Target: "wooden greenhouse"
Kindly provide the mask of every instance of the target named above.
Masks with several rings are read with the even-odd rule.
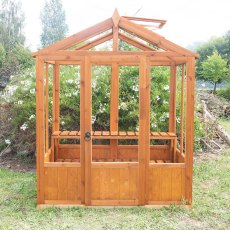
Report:
[[[161,28],[167,21],[152,19],[122,16],[121,17],[116,9],[112,17],[93,26],[55,43],[34,53],[36,60],[36,135],[37,177],[37,202],[39,206],[53,205],[117,206],[186,204],[192,205],[192,192],[194,125],[194,98],[195,60],[199,55],[177,45],[154,32],[147,27]],[[60,69],[64,65],[79,68],[79,73],[76,77],[79,81],[79,109],[80,113],[79,128],[74,130],[61,129],[60,120],[60,99],[63,91],[60,85]],[[138,126],[130,130],[121,130],[119,112],[120,69],[125,66],[138,68],[138,74],[137,86],[138,92],[138,109],[139,113],[137,121]],[[94,130],[92,124],[92,107],[94,103],[92,99],[92,75],[94,66],[106,66],[110,68],[110,97],[110,106],[109,129]],[[157,130],[152,127],[151,114],[158,110],[157,106],[152,106],[151,91],[151,83],[158,84],[152,75],[151,70],[160,66],[165,66],[169,69],[168,100],[168,124],[165,130]],[[122,42],[136,48],[130,51],[121,48]],[[105,42],[110,42],[112,48],[105,50],[100,49]],[[51,86],[52,93],[48,94]],[[48,102],[51,98],[50,107]]]

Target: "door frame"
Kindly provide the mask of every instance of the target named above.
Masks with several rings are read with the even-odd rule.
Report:
[[[128,64],[124,63],[124,59],[120,58],[120,62],[118,57],[114,60],[110,59],[101,61],[97,56],[92,55],[90,56],[85,56],[82,61],[81,66],[80,111],[80,120],[81,140],[80,144],[81,166],[81,199],[83,204],[87,205],[91,205],[91,180],[92,158],[92,137],[88,139],[85,136],[86,132],[92,134],[92,125],[91,121],[92,113],[92,87],[91,83],[92,79],[92,64],[101,65],[111,65],[116,62],[119,66]],[[149,58],[145,56],[139,56],[138,60],[129,64],[130,65],[135,65],[139,66],[139,127],[138,150],[138,205],[144,205],[148,203],[148,174],[149,170],[150,148],[150,141],[149,137],[150,127],[150,112],[149,114],[150,106],[150,67]]]

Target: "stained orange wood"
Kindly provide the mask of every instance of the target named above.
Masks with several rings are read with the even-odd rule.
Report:
[[[95,36],[111,28],[113,24],[112,20],[110,19],[108,19],[104,21],[86,29],[69,37],[62,40],[39,51],[35,53],[32,54],[35,55],[43,55],[54,51],[59,50],[65,49],[75,45],[76,44]]]
[[[194,95],[195,73],[195,59],[189,56],[188,61],[186,67],[186,90],[187,88],[186,97],[186,117],[190,119],[186,119],[186,145],[185,150],[186,154],[185,161],[186,166],[185,175],[185,197],[188,203],[186,204],[191,204],[192,202],[192,184],[193,166],[194,136]]]
[[[169,107],[170,105],[169,112],[169,132],[171,132],[175,133],[176,129],[176,68],[175,64],[172,64],[170,67],[170,98]]]
[[[149,204],[153,203],[157,201],[164,203],[178,201],[175,203],[181,203],[183,202],[184,194],[184,173],[185,171],[184,164],[177,164],[173,163],[169,164],[166,163],[162,164],[155,164],[157,163],[150,165],[149,176]],[[171,167],[168,166],[171,165]]]
[[[121,40],[127,42],[127,43],[132,45],[142,50],[147,51],[154,51],[155,49],[140,42],[136,40],[135,39],[128,36],[124,34],[120,33],[118,35]]]
[[[150,71],[149,67],[149,63],[146,58],[147,57],[142,56],[140,60],[139,77],[139,129],[138,150],[139,172],[139,204],[141,205],[145,204],[146,200],[146,171],[148,171],[148,163],[150,156],[150,100],[150,74],[147,72]]]
[[[73,167],[73,164],[68,167],[64,166],[58,166],[52,165],[52,163],[48,163],[45,167],[44,176],[44,192],[45,200],[54,201],[58,202],[59,199],[60,203],[64,202],[62,201],[76,201],[80,201],[81,180],[80,179],[80,168],[78,167]]]
[[[89,57],[85,57],[85,61],[84,66],[85,64],[84,79],[84,88],[85,86],[84,93],[85,100],[84,109],[84,131],[86,132],[90,132],[91,134],[92,128],[91,120],[92,112],[92,98],[91,77],[91,68],[90,61]],[[91,202],[91,172],[92,152],[92,139],[88,140],[84,140],[85,146],[84,148],[85,152],[85,204],[90,206]]]
[[[45,151],[47,152],[49,148],[49,126],[48,122],[49,118],[49,104],[48,106],[49,100],[49,66],[46,62],[46,89],[45,100],[46,98],[45,103],[45,109],[46,107],[45,113],[46,117],[45,115],[45,123],[46,131],[45,129],[46,137],[46,142],[45,140],[46,146]]]
[[[81,64],[80,71],[80,126],[81,134],[84,134],[85,130],[85,89],[85,63],[84,60]],[[81,135],[80,138],[80,153],[81,171],[81,199],[82,203],[85,203],[85,148],[84,135]]]
[[[186,66],[182,65],[182,69],[181,84],[181,105],[180,110],[181,108],[180,114],[181,112],[180,117],[180,150],[181,154],[183,153],[184,149],[183,150],[184,140],[184,83],[185,71],[185,67]]]
[[[137,194],[138,184],[138,165],[134,163],[115,163],[117,162],[110,163],[106,163],[106,164],[97,162],[92,164],[92,200],[102,201],[109,200],[107,201],[120,200],[138,200]]]
[[[113,38],[113,34],[112,33],[108,33],[110,34],[107,34],[96,39],[81,46],[80,46],[74,50],[88,50],[107,41]]]
[[[194,127],[194,89],[195,59],[198,55],[167,40],[163,37],[135,23],[134,21],[156,23],[161,27],[166,21],[151,19],[145,19],[134,17],[121,17],[116,9],[112,17],[96,25],[34,53],[36,57],[36,126],[37,176],[38,204],[73,204],[96,205],[116,205],[181,204],[184,195],[189,206],[192,200],[193,139]],[[118,131],[119,65],[126,65],[139,66],[139,131]],[[66,131],[59,131],[60,119],[60,65],[73,65],[80,65],[80,130]],[[170,66],[171,70],[170,79],[170,91],[169,132],[150,132],[150,65]],[[110,122],[110,129],[106,131],[92,131],[91,117],[92,113],[91,68],[92,64],[112,66],[111,89]],[[182,64],[181,128],[186,124],[184,137],[181,130],[180,152],[177,148],[176,123],[176,68],[178,64]],[[48,64],[53,64],[53,132],[51,138],[51,149],[49,149],[48,126]],[[85,50],[93,47],[113,38],[113,51],[99,51]],[[119,39],[129,43],[139,48],[141,52],[119,51]],[[183,120],[184,103],[183,98],[184,64],[186,64],[187,81],[186,94],[186,115]],[[118,145],[120,139],[138,139],[138,145]],[[80,139],[80,144],[59,144],[59,139]],[[150,146],[150,140],[166,140],[169,144],[161,146]],[[110,140],[110,145],[93,145],[91,144],[104,141],[97,139],[106,139]],[[44,91],[44,66],[46,62],[46,91]],[[85,132],[90,132],[92,136],[90,140],[85,139]],[[185,156],[183,152],[183,138],[185,142]],[[128,37],[126,32],[133,35]],[[87,39],[93,39],[87,43]]]
[[[112,65],[111,84],[110,103],[110,127],[111,135],[114,136],[114,134],[118,132],[118,115],[119,97],[119,67],[117,63],[113,63]],[[114,156],[112,157],[117,158],[117,147],[118,141],[116,140],[110,140],[111,150],[111,156]],[[119,48],[115,46],[114,45],[113,49],[116,50]]]
[[[44,201],[44,165],[45,143],[45,126],[44,95],[44,60],[42,59],[37,57],[36,60],[36,149],[37,155],[36,159],[37,181],[37,203],[41,205]]]

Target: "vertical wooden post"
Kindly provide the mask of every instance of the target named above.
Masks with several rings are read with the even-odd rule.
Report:
[[[40,204],[44,203],[44,164],[45,142],[45,115],[44,94],[44,62],[42,58],[37,57],[36,60],[36,157],[37,185],[37,203]]]
[[[181,108],[180,125],[180,152],[182,155],[183,151],[184,133],[183,134],[184,128],[184,101],[184,84],[185,70],[185,66],[183,63],[182,68],[182,74],[181,78],[182,76],[181,83]]]
[[[119,65],[116,63],[112,63],[111,87],[110,90],[110,130],[111,132],[116,131],[118,131],[118,118],[119,94]],[[116,8],[115,10],[112,19],[114,24],[113,29],[113,51],[118,51],[119,47],[118,46],[119,41],[118,38],[118,29],[119,31],[118,25],[120,17],[118,12]],[[117,151],[118,140],[110,140],[110,146],[111,158],[113,159],[117,159]]]
[[[81,62],[80,71],[80,154],[81,172],[81,201],[84,205],[85,201],[85,142],[84,138],[85,128],[85,115],[84,111],[85,107],[85,61],[83,61]]]
[[[189,57],[187,62],[186,69],[187,76],[186,77],[187,83],[186,87],[187,91],[186,104],[186,151],[185,162],[185,197],[188,205],[192,205],[192,183],[193,167],[193,163],[194,131],[194,96],[195,74],[195,58],[193,57]]]
[[[117,26],[113,26],[113,51],[118,51],[118,47],[119,49],[118,44],[118,27]]]
[[[117,63],[112,63],[112,67],[111,84],[111,88],[110,93],[111,91],[110,98],[110,130],[111,132],[116,131],[118,131],[118,118],[119,96],[119,67]],[[111,154],[111,156],[113,159],[117,159],[117,150],[118,140],[110,140]]]
[[[52,132],[57,131],[59,131],[60,127],[60,65],[55,63],[53,66],[53,99],[52,118]],[[53,140],[54,143],[52,144],[54,147],[51,152],[51,156],[49,160],[54,161],[55,155],[54,157],[54,152],[56,149],[56,155],[58,151],[59,139],[57,139]]]
[[[150,153],[150,73],[148,73],[150,68],[146,57],[142,56],[140,58],[139,81],[139,137],[138,149],[139,171],[139,205],[144,205],[146,202],[146,193],[147,195],[146,186],[147,182],[146,179],[146,175],[148,174],[148,170],[149,163],[148,165]]]
[[[85,86],[84,95],[85,99],[84,115],[84,119],[85,133],[81,134],[83,135],[87,132],[93,133],[92,132],[92,122],[91,124],[92,116],[92,97],[91,76],[91,66],[89,57],[86,56],[85,59],[85,81],[84,88]],[[89,140],[84,140],[85,146],[85,204],[90,206],[91,202],[91,172],[92,152],[92,138]]]
[[[59,64],[55,64],[53,70],[53,131],[59,131],[60,119],[60,66]]]
[[[170,100],[169,117],[169,132],[176,132],[176,67],[174,62],[170,67]]]
[[[46,130],[46,143],[45,141],[46,146],[45,151],[48,152],[49,146],[49,122],[48,124],[49,120],[49,103],[48,105],[49,101],[49,65],[50,64],[46,63],[46,100],[45,105],[46,109],[45,114],[46,115],[45,122],[46,126],[45,124]]]
[[[169,112],[169,132],[177,133],[176,132],[176,67],[175,63],[172,63],[170,67],[170,100],[169,107],[170,105]],[[175,140],[171,140],[170,143],[170,149],[171,159],[174,163],[175,158],[176,148],[176,142]]]

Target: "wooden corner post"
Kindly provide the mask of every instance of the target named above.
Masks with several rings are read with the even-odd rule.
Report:
[[[150,68],[149,63],[146,57],[142,56],[140,58],[139,82],[139,130],[138,149],[139,171],[139,205],[143,205],[146,204],[147,198],[147,179],[149,163],[150,153],[150,97]]]
[[[186,139],[185,154],[186,152],[185,159],[185,197],[188,205],[192,205],[192,184],[193,166],[193,162],[194,140],[194,96],[195,74],[195,58],[193,57],[189,57],[186,66],[186,75],[187,85],[186,90],[187,88],[186,101]]]
[[[37,186],[37,203],[40,204],[44,203],[44,164],[45,144],[45,110],[44,83],[44,61],[42,58],[38,57],[36,59],[36,156]]]

